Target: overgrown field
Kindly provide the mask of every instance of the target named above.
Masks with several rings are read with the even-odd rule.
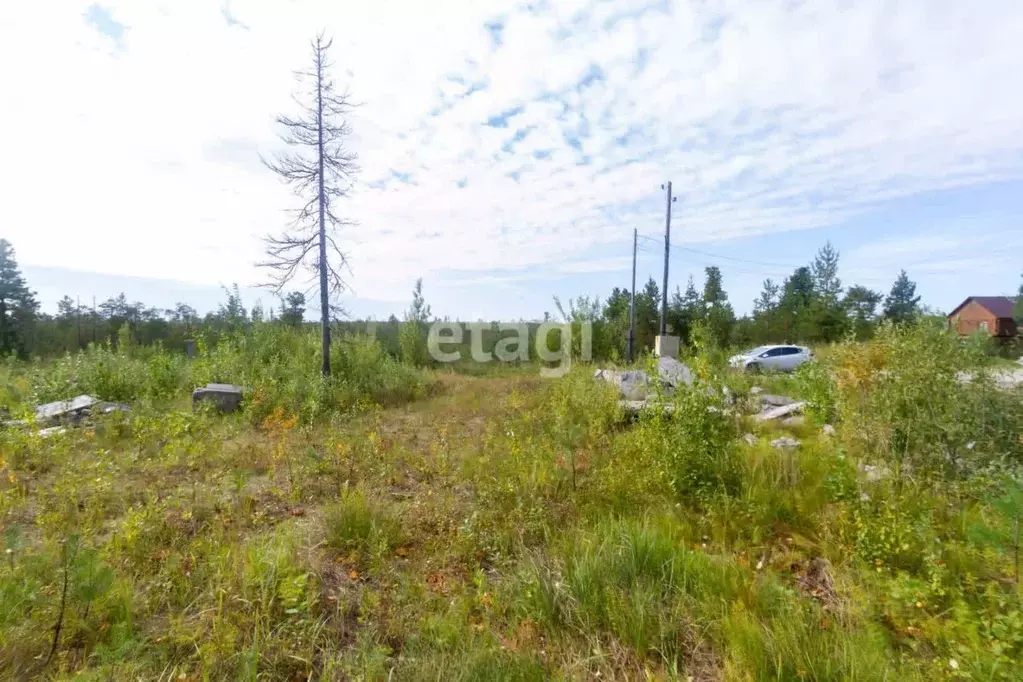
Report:
[[[29,428],[0,430],[0,515],[5,555],[0,566],[0,675],[9,679],[343,679],[520,680],[563,679],[798,680],[1023,679],[1023,591],[1020,586],[1019,526],[1023,508],[1023,394],[994,386],[981,355],[940,330],[922,326],[901,331],[885,327],[871,343],[834,345],[795,377],[744,377],[723,370],[724,353],[708,350],[688,360],[700,378],[694,389],[675,396],[675,414],[624,421],[613,389],[592,380],[593,366],[577,366],[564,379],[540,379],[536,367],[504,368],[475,376],[402,367],[365,337],[337,341],[335,381],[319,380],[315,338],[267,329],[206,349],[193,361],[152,349],[95,350],[46,365],[9,364],[3,371],[1,401],[16,418],[34,403],[87,392],[134,407],[45,439]],[[741,403],[753,384],[811,401],[806,424],[757,424],[740,414],[722,387]],[[251,388],[243,413],[223,416],[190,409],[189,389],[207,381],[235,381]],[[802,441],[795,450],[775,450],[769,441],[785,433]]]

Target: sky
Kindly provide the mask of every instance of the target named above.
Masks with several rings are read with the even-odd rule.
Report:
[[[927,304],[947,311],[968,295],[1012,294],[1019,285],[1023,256],[1023,39],[1023,3],[1016,0],[784,1],[634,0],[365,2],[228,0],[107,0],[99,2],[7,2],[0,25],[0,124],[5,172],[0,175],[0,236],[8,239],[46,311],[65,293],[87,302],[120,293],[162,308],[184,300],[204,312],[223,300],[222,285],[240,284],[246,304],[274,305],[259,268],[264,237],[284,229],[297,199],[259,160],[282,149],[274,116],[295,113],[293,71],[310,65],[309,41],[321,29],[333,38],[331,78],[358,103],[349,120],[360,173],[338,212],[355,224],[340,235],[350,263],[349,288],[340,301],[354,317],[383,318],[406,308],[418,277],[435,315],[466,319],[532,319],[554,310],[553,297],[601,296],[630,283],[633,229],[638,230],[637,284],[663,277],[666,182],[673,187],[669,290],[716,264],[737,312],[748,312],[766,277],[781,281],[828,240],[841,252],[841,279],[886,292],[904,267]]]

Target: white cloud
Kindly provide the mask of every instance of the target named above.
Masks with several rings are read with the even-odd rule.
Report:
[[[661,219],[660,183],[671,177],[680,196],[676,221],[690,243],[829,225],[902,195],[1023,176],[1023,95],[1012,78],[1023,58],[1023,4],[1012,0],[966,3],[908,0],[904,2],[552,2],[526,7],[464,0],[356,3],[232,1],[229,13],[248,29],[229,24],[216,2],[111,0],[100,3],[126,31],[116,42],[82,20],[89,1],[60,3],[17,3],[0,29],[5,173],[0,186],[4,230],[25,263],[206,283],[256,281],[261,235],[280,229],[291,195],[258,163],[258,154],[277,147],[271,118],[290,103],[291,70],[307,64],[307,41],[321,26],[334,36],[335,75],[363,104],[352,120],[362,171],[360,186],[345,210],[361,224],[349,237],[356,293],[381,300],[404,300],[413,278],[454,270],[603,271],[608,245],[628,243],[632,226],[657,228]],[[495,48],[484,22],[502,20],[501,45]],[[486,119],[518,109],[506,128],[488,127]],[[387,180],[393,171],[410,174],[411,184]]]

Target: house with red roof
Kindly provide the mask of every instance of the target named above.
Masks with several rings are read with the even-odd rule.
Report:
[[[949,328],[954,329],[961,335],[969,335],[978,331],[984,332],[993,337],[1008,339],[1016,336],[1019,330],[1013,316],[1016,298],[1008,296],[970,296],[947,315]]]

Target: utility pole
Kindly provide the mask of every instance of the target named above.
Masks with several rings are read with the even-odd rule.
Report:
[[[77,329],[77,345],[79,349],[82,348],[81,318],[81,313],[80,296],[76,296],[76,307]]]
[[[632,264],[632,278],[630,302],[630,326],[628,340],[628,361],[631,365],[634,359],[635,327],[635,291],[636,273],[637,235],[637,231],[634,227],[634,236]]]
[[[675,199],[672,195],[672,183],[669,181],[666,188],[666,217],[663,282],[660,321],[660,335],[664,337],[667,333],[666,313],[667,309],[668,276],[669,262],[670,236],[671,209]],[[664,184],[660,188],[665,189]]]

